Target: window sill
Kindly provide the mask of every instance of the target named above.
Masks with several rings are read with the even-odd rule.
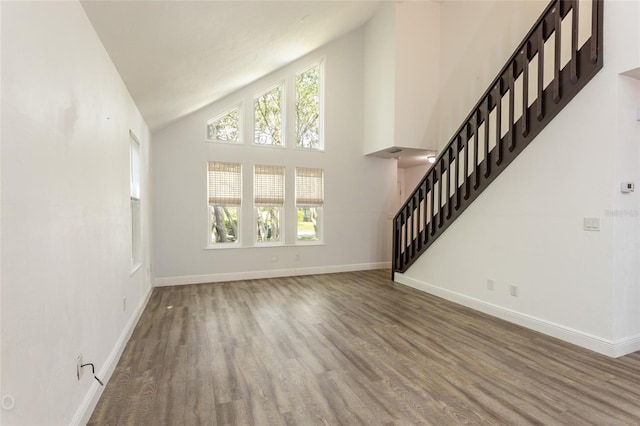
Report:
[[[263,244],[249,246],[233,245],[227,245],[222,247],[212,246],[208,246],[204,247],[204,250],[210,250],[233,249],[258,249],[273,248],[271,249],[286,247],[291,247],[314,246],[327,246],[324,242],[319,241],[317,242],[304,242],[293,244]]]

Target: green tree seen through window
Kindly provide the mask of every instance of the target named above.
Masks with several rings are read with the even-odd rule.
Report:
[[[319,90],[320,76],[320,65],[317,65],[304,72],[296,75],[296,129],[297,147],[316,149],[320,149],[320,94]]]

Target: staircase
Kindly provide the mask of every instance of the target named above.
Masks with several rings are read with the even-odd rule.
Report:
[[[392,279],[395,272],[405,272],[456,219],[526,147],[592,78],[603,66],[603,0],[591,0],[591,28],[579,28],[580,2],[576,0],[552,0],[545,10],[443,150],[433,165],[410,195],[393,220],[393,256]],[[590,34],[581,48],[578,42],[584,33]]]

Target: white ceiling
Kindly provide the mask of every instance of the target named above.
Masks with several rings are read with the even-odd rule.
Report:
[[[160,129],[175,120],[207,105],[329,42],[363,25],[372,17],[381,1],[103,1],[82,1],[83,7],[151,130]]]

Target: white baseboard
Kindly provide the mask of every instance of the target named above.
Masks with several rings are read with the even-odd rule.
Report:
[[[370,263],[328,266],[271,270],[234,272],[228,273],[164,277],[158,277],[154,279],[154,285],[158,287],[167,286],[195,284],[255,279],[271,278],[319,274],[359,271],[363,270],[384,269],[389,269],[391,266],[391,262],[379,262],[375,263]]]
[[[640,336],[633,336],[613,341],[596,336],[542,319],[518,312],[433,285],[404,276],[400,273],[395,273],[396,282],[459,304],[487,314],[559,339],[593,351],[611,357],[619,357],[640,350]]]
[[[143,296],[135,311],[128,322],[111,352],[107,358],[102,369],[97,374],[106,386],[113,373],[122,354],[148,302],[152,292],[153,287],[151,285]],[[97,382],[93,382],[71,422],[73,426],[87,424],[102,394],[104,387],[100,386]]]

